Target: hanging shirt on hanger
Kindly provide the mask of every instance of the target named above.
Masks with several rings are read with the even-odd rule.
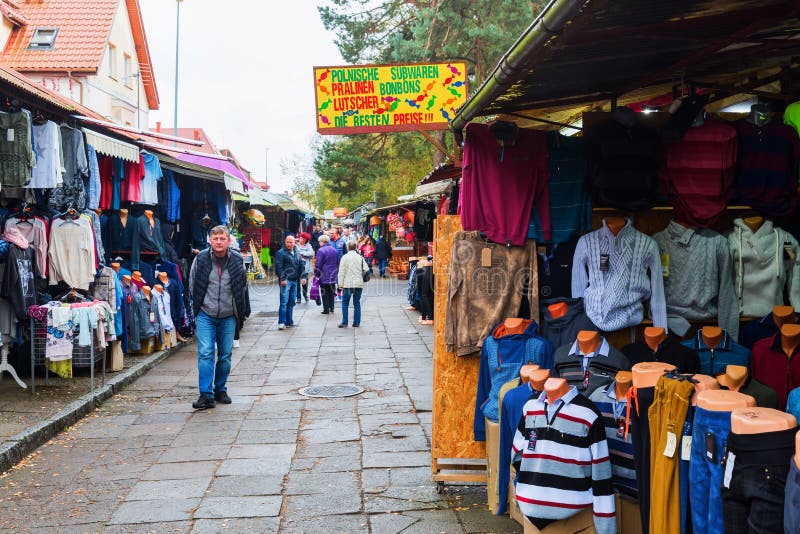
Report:
[[[31,173],[36,163],[36,157],[31,139],[31,130],[32,126],[29,114],[21,110],[9,113],[4,112],[0,113],[0,184],[3,188],[10,187],[21,187],[27,185],[31,179]]]
[[[150,153],[143,153],[142,158],[145,171],[144,176],[141,182],[141,192],[139,203],[156,206],[159,202],[158,195],[158,182],[162,179],[163,175],[162,169],[159,161],[157,157]]]
[[[141,191],[142,181],[145,176],[145,168],[143,156],[140,155],[139,162],[135,163],[124,161],[124,183],[121,188],[120,200],[136,203],[141,201]]]
[[[33,124],[34,139],[38,153],[35,167],[33,168],[31,180],[27,187],[32,188],[53,188],[63,183],[62,166],[61,162],[63,158],[61,134],[58,125],[51,121],[47,121],[43,124]]]

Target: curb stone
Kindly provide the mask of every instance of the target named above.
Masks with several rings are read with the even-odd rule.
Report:
[[[140,377],[178,350],[185,347],[188,343],[180,343],[174,347],[148,356],[129,368],[122,371],[106,381],[105,385],[95,389],[94,399],[90,392],[83,395],[52,416],[23,431],[9,438],[0,448],[0,473],[7,471],[29,454],[66,428],[74,424]]]

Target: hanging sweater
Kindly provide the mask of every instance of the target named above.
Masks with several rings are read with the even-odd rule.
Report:
[[[582,299],[559,298],[550,300],[542,301],[541,335],[557,348],[574,342],[579,331],[584,330],[597,331],[598,329],[586,315]],[[553,317],[548,306],[562,302],[568,306],[566,314],[557,318]]]
[[[555,367],[554,376],[566,379],[571,386],[575,386],[584,394],[588,396],[595,390],[614,381],[617,373],[622,370],[627,371],[631,370],[631,365],[627,357],[621,352],[610,345],[604,337],[594,354],[584,354],[575,340],[571,345],[565,345],[558,348],[555,353]]]
[[[633,228],[630,219],[615,237],[604,220],[602,228],[581,237],[576,248],[572,274],[572,298],[583,297],[587,315],[603,331],[610,332],[641,324],[643,317],[643,302],[650,300],[650,312],[654,326],[667,328],[666,306],[660,258],[656,241]]]
[[[734,220],[734,229],[727,235],[732,253],[735,278],[735,289],[738,297],[741,314],[746,316],[761,317],[770,313],[775,305],[784,305],[784,288],[788,292],[790,305],[796,310],[800,309],[800,246],[795,238],[783,229],[777,227],[769,220],[765,220],[754,234],[740,217]]]
[[[549,407],[545,392],[525,403],[513,443],[512,452],[519,479],[516,488],[516,495],[520,510],[525,516],[537,519],[558,520],[569,518],[585,508],[593,507],[594,524],[598,534],[616,534],[616,518],[611,466],[603,421],[601,415],[593,403],[573,389]]]
[[[739,322],[738,304],[733,282],[733,268],[728,240],[719,233],[706,229],[695,229],[684,226],[672,220],[663,231],[652,236],[659,245],[670,329],[683,336],[689,326],[686,320],[716,319],[719,325],[734,336],[738,332]],[[677,326],[676,322],[684,327]]]
[[[485,426],[484,417],[496,422],[498,418],[498,390],[508,381],[519,376],[520,368],[526,364],[537,364],[543,369],[553,369],[553,346],[538,334],[538,325],[533,321],[524,321],[519,331],[510,332],[502,322],[493,329],[493,334],[484,340],[481,355],[474,422],[475,441],[485,441]]]

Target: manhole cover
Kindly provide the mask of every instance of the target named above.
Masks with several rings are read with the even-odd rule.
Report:
[[[363,392],[364,388],[352,385],[322,385],[318,386],[309,386],[301,389],[298,393],[304,396],[322,398],[336,398],[347,397],[357,395]]]

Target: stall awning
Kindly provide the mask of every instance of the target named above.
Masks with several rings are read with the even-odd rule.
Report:
[[[196,178],[224,183],[224,173],[210,168],[177,159],[171,156],[157,152],[157,156],[163,168],[168,169],[176,173]]]
[[[243,184],[243,189],[255,187],[247,178],[239,169],[228,160],[193,154],[178,154],[177,159],[206,167],[220,171]]]
[[[131,162],[138,163],[140,158],[139,153],[139,148],[133,144],[127,143],[106,135],[84,128],[83,130],[86,136],[88,144],[92,145],[97,152],[105,155],[119,158]]]
[[[225,186],[227,190],[233,193],[239,193],[244,195],[246,191],[244,185],[241,180],[234,177],[227,173],[224,173],[224,180]]]
[[[248,191],[250,205],[254,205],[267,206],[274,205],[274,203],[270,202],[266,195],[264,191],[260,189],[252,189]]]

